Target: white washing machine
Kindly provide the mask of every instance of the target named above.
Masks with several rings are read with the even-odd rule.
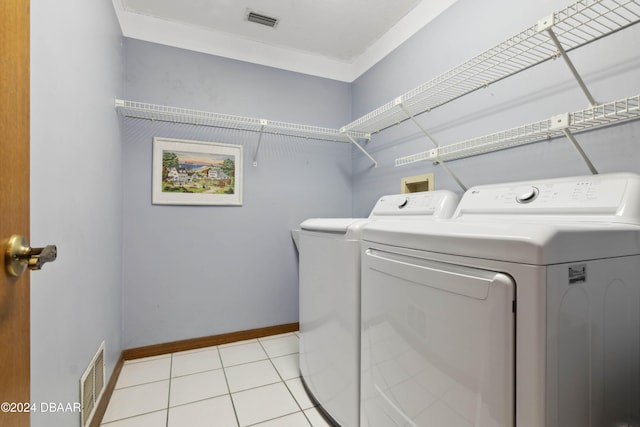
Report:
[[[452,219],[435,224],[386,221],[367,225],[362,232],[362,367],[361,426],[480,427],[595,427],[640,426],[640,175],[610,174],[521,183],[479,186],[466,191]]]
[[[360,340],[360,231],[364,225],[373,221],[382,221],[392,218],[414,223],[450,217],[455,210],[458,198],[454,193],[447,191],[428,192],[385,196],[379,199],[368,218],[334,218],[310,219],[302,223],[299,237],[300,311],[299,315],[300,331],[300,369],[305,386],[329,417],[342,427],[359,427]]]

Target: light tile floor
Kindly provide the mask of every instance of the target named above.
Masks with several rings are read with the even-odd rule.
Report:
[[[297,332],[274,336],[125,362],[101,424],[105,427],[242,427],[248,426],[271,427],[330,427],[318,411],[306,393],[299,376]]]

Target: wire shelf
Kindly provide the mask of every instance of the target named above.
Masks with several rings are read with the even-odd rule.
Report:
[[[238,116],[189,109],[116,99],[115,107],[123,116],[135,118],[176,123],[181,123],[213,127],[291,136],[318,140],[351,143],[348,135],[355,139],[370,140],[370,135],[356,131],[342,132],[337,129],[320,127]]]
[[[426,112],[510,76],[558,56],[558,49],[544,29],[551,27],[565,50],[570,51],[629,26],[640,22],[640,0],[582,0],[553,14],[509,39],[423,84],[343,127],[342,131],[357,131],[372,134],[409,119],[407,113],[413,116]]]
[[[499,132],[471,139],[404,157],[395,160],[395,166],[402,166],[421,161],[446,161],[458,159],[549,139],[565,135],[564,129],[577,133],[626,121],[640,119],[640,95],[630,97],[595,106],[568,114],[556,116],[549,119]]]

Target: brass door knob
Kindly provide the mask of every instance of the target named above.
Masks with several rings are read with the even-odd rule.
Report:
[[[8,241],[5,252],[5,268],[9,276],[18,277],[23,274],[27,267],[31,270],[40,270],[45,263],[55,261],[57,257],[57,249],[55,245],[49,245],[42,248],[31,248],[28,243],[25,237],[20,235],[12,235]]]

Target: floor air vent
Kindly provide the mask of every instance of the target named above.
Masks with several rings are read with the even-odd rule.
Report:
[[[271,17],[248,10],[247,13],[247,19],[248,21],[268,26],[272,28],[276,26],[278,22],[278,18]]]
[[[82,426],[88,426],[95,411],[96,406],[104,390],[105,382],[105,359],[104,357],[105,343],[104,340],[80,380],[80,397],[82,406],[81,417]]]

